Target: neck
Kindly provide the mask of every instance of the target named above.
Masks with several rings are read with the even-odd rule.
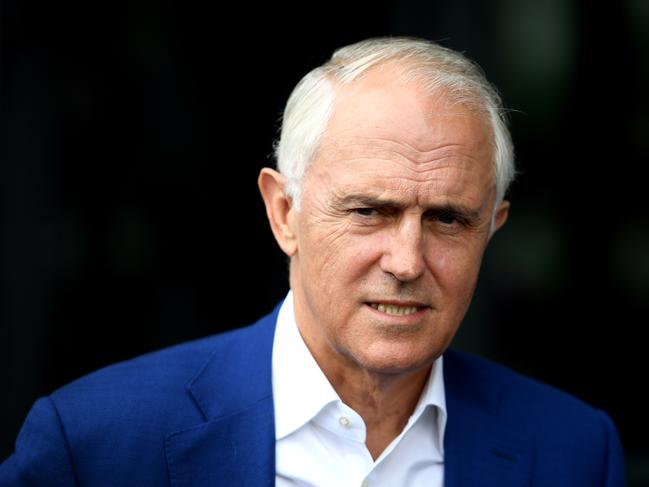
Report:
[[[395,374],[382,374],[358,367],[342,367],[325,369],[321,367],[323,371],[343,402],[356,411],[363,419],[367,430],[366,446],[375,460],[383,451],[401,432],[412,414],[426,383],[430,370],[430,366],[418,370]]]

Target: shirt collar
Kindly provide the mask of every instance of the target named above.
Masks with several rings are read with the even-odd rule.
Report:
[[[304,425],[319,413],[321,409],[331,402],[338,401],[339,397],[321,370],[301,337],[295,320],[292,291],[289,292],[282,305],[278,314],[272,357],[272,373],[275,420],[276,440],[286,437]]]
[[[413,413],[410,420],[415,420],[430,407],[436,409],[437,434],[435,439],[438,452],[443,456],[444,452],[443,438],[444,438],[447,416],[443,370],[443,356],[440,356],[433,364],[428,379]]]
[[[326,406],[332,402],[341,400],[321,370],[301,337],[295,320],[292,291],[290,291],[282,304],[278,315],[272,355],[272,373],[275,419],[276,441],[286,437],[310,421]],[[440,356],[434,363],[411,419],[416,419],[429,407],[436,407],[437,435],[438,450],[443,454],[443,440],[447,417],[443,371],[443,357]]]

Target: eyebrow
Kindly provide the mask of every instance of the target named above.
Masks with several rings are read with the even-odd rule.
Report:
[[[373,196],[365,194],[348,194],[338,200],[337,205],[345,208],[356,207],[363,207],[379,209],[384,208],[392,208],[401,210],[405,209],[407,205],[400,201]],[[455,203],[447,202],[448,203],[433,204],[424,208],[424,213],[435,214],[440,214],[447,213],[464,218],[470,222],[475,222],[480,220],[480,214],[479,210]]]

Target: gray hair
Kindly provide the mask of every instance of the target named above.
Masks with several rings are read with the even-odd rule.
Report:
[[[492,126],[494,153],[493,161],[496,190],[494,211],[502,200],[515,174],[513,146],[499,94],[486,78],[480,67],[460,53],[426,40],[406,37],[385,37],[365,40],[336,50],[329,61],[306,74],[292,92],[285,107],[279,141],[275,145],[275,155],[278,169],[287,179],[285,190],[298,210],[301,196],[301,183],[309,163],[315,155],[328,124],[336,94],[336,86],[345,85],[357,79],[372,67],[392,61],[397,63],[408,79],[422,82],[429,93],[442,89],[451,100],[484,113]]]

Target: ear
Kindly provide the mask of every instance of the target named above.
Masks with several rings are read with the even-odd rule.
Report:
[[[272,231],[277,242],[284,253],[291,257],[297,252],[297,242],[295,228],[295,211],[292,205],[292,201],[284,192],[286,181],[285,177],[275,170],[268,168],[263,168],[260,173],[258,180],[258,186],[265,205],[267,215]]]
[[[509,212],[510,206],[510,201],[503,200],[499,205],[495,213],[494,220],[494,224],[492,229],[491,234],[492,235],[504,225],[507,220]]]

